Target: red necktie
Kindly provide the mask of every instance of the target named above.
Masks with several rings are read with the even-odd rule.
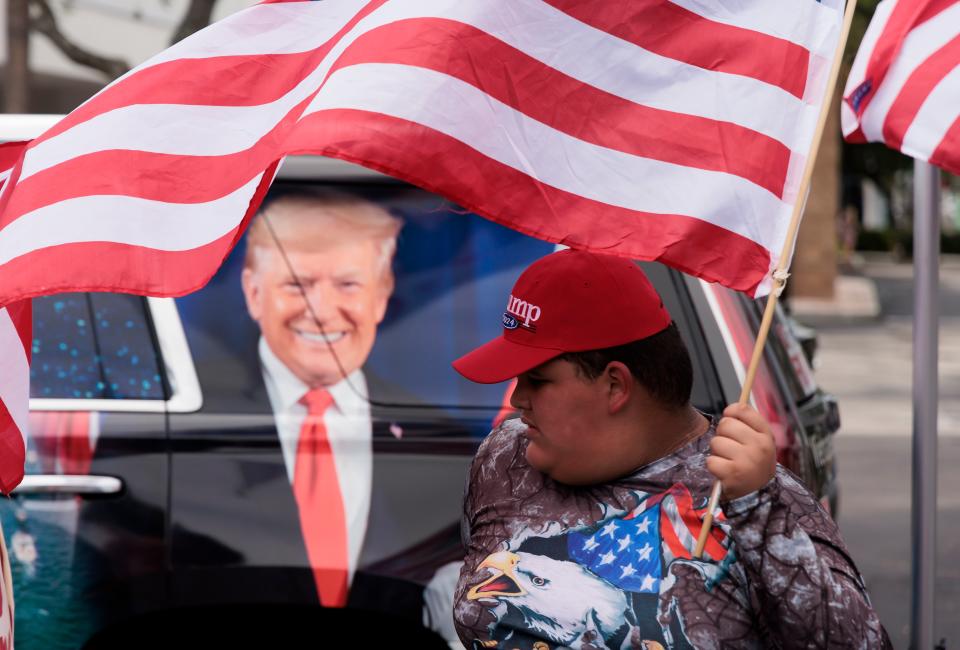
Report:
[[[297,503],[308,556],[314,575],[321,604],[326,607],[344,607],[347,599],[348,553],[346,518],[335,464],[323,418],[326,410],[334,401],[325,389],[312,389],[299,401],[307,406],[308,414],[301,428],[294,471],[293,490]]]

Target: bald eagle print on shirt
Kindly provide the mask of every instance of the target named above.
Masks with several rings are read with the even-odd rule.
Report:
[[[714,529],[703,563],[690,560],[703,511],[694,509],[690,493],[681,483],[658,495],[636,494],[639,505],[629,512],[611,515],[593,525],[571,529],[550,537],[528,537],[508,543],[509,549],[488,555],[477,567],[477,581],[465,597],[490,609],[495,617],[489,628],[490,639],[499,644],[485,647],[529,647],[544,650],[551,647],[590,648],[663,648],[664,642],[680,648],[686,640],[681,617],[676,616],[677,603],[660,598],[662,589],[673,589],[677,581],[671,578],[670,566],[677,559],[693,565],[715,563],[713,570],[700,570],[700,589],[722,577],[729,541],[722,529]],[[656,611],[660,629],[640,629],[636,609],[649,610],[663,603],[663,611]],[[524,639],[540,639],[526,644]]]

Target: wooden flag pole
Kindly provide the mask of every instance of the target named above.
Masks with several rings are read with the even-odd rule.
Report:
[[[837,83],[843,53],[849,33],[857,0],[847,0],[840,37],[832,65],[823,103],[814,134],[811,150],[806,162],[787,234],[773,278],[773,286],[769,295],[739,400],[740,405],[748,403],[750,395],[779,298],[786,284],[790,260],[806,201],[806,196],[811,180],[823,133]],[[713,513],[718,505],[721,494],[721,482],[715,479],[693,557],[698,559],[702,556],[713,522]]]

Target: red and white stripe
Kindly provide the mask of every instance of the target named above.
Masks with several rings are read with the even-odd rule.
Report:
[[[22,481],[25,461],[25,440],[28,429],[29,397],[29,366],[31,354],[32,312],[30,300],[23,300],[0,308],[0,493],[7,494]],[[0,143],[0,187],[6,184],[13,167],[22,155],[27,142]],[[0,629],[0,639],[4,635]]]
[[[845,88],[842,115],[844,136],[851,142],[882,142],[912,157],[927,161],[960,175],[960,0],[884,0],[879,5],[861,44]]]
[[[31,144],[22,165],[13,171],[16,186],[0,198],[0,302],[63,290],[104,290],[178,296],[202,286],[225,258],[273,176],[272,164],[288,154],[313,153],[353,161],[423,186],[495,221],[549,241],[665,263],[741,290],[764,293],[784,240],[840,28],[837,1],[794,0],[771,11],[767,0],[740,0],[723,8],[704,0],[326,0],[322,2],[272,2],[251,7],[175,45],[104,89]]]
[[[9,305],[5,308],[0,308],[0,388],[0,492],[7,494],[22,481],[24,472],[25,450],[25,439],[28,428],[29,398],[29,367],[31,348],[31,300],[23,300]]]
[[[688,488],[680,482],[661,493],[646,499],[624,519],[632,519],[658,505],[660,506],[660,517],[659,528],[662,541],[662,551],[668,565],[674,558],[690,559],[695,549],[706,509],[694,509],[692,496]],[[726,519],[719,507],[714,512],[715,525],[707,539],[705,551],[715,561],[723,560],[731,543],[724,527]]]
[[[682,486],[675,486],[661,504],[661,532],[664,556],[668,563],[673,558],[689,559],[693,555],[702,524],[703,511],[694,510],[691,494]],[[727,535],[718,527],[714,527],[707,539],[705,550],[706,554],[716,561],[722,560],[726,554],[729,543]]]

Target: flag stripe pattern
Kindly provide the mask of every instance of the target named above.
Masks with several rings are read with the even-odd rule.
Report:
[[[738,289],[762,295],[783,242],[822,100],[831,55],[839,34],[840,14],[835,2],[800,0],[771,13],[754,0],[723,10],[695,0],[421,0],[274,1],[250,7],[188,38],[123,76],[31,143],[0,200],[0,303],[56,291],[87,289],[177,295],[203,286],[236,241],[273,173],[267,170],[286,154],[320,154],[352,161],[423,186],[495,221],[546,240],[643,259],[654,259]]]
[[[22,481],[25,461],[25,438],[27,431],[29,404],[29,364],[31,349],[31,305],[29,300],[23,300],[0,308],[0,348],[5,352],[0,358],[0,492],[7,494]]]
[[[960,174],[960,0],[885,0],[879,4],[858,52],[846,86],[841,110],[844,135],[851,142],[882,142],[912,157],[928,161],[956,174]]]
[[[29,369],[32,347],[32,306],[30,300],[22,300],[0,307],[0,493],[7,494],[22,481],[25,461],[25,440],[28,430],[29,400]],[[22,155],[28,142],[10,142],[0,144],[0,188],[7,183],[12,170]]]

